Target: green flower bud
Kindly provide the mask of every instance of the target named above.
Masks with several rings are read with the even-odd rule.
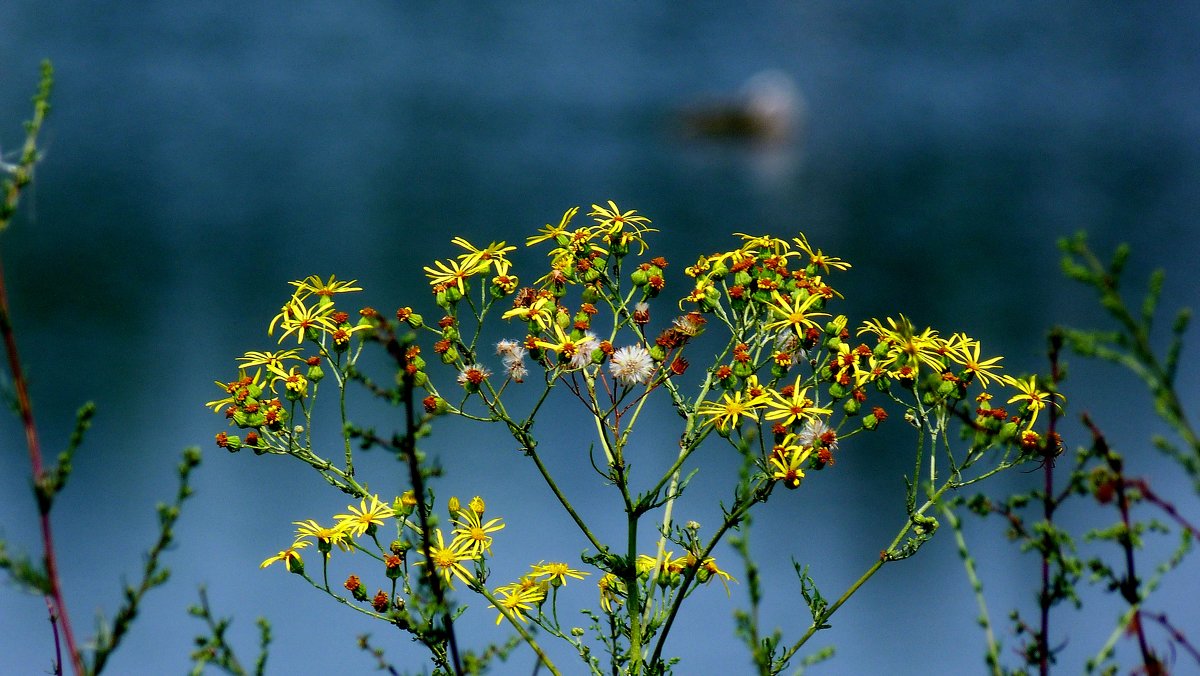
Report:
[[[829,386],[828,393],[832,399],[839,400],[846,396],[849,393],[847,387],[835,382]]]
[[[772,378],[777,379],[784,377],[787,373],[788,370],[787,367],[782,366],[777,363],[772,362],[771,370]]]
[[[293,558],[285,562],[286,565],[291,573],[299,575],[304,575],[304,564],[302,559],[298,553]]]
[[[878,427],[879,421],[873,413],[870,413],[862,418],[862,427],[869,431],[874,430]]]
[[[748,362],[735,361],[733,364],[733,372],[736,377],[744,379],[754,374],[754,366]]]
[[[599,301],[601,297],[599,290],[594,285],[588,285],[584,287],[583,286],[581,298],[582,302],[591,303],[595,303]]]
[[[324,377],[324,373],[322,369],[319,365],[314,365],[309,368],[306,374],[307,379],[314,383],[320,382]]]
[[[630,277],[633,284],[637,287],[643,287],[648,283],[649,275],[648,271],[638,268],[631,273]]]
[[[464,292],[456,285],[451,285],[445,289],[445,300],[450,304],[456,303],[463,298]]]
[[[1018,426],[1012,422],[1006,422],[1001,428],[997,438],[999,442],[1006,443],[1012,440],[1018,433]]]
[[[665,358],[665,350],[662,346],[658,345],[654,345],[649,349],[649,353],[652,359],[657,362],[662,362]]]
[[[424,321],[422,315],[416,313],[412,313],[409,317],[406,323],[413,329],[421,329],[424,325]]]
[[[858,414],[861,407],[861,403],[853,397],[851,397],[846,399],[843,405],[843,411],[848,416],[854,416]]]
[[[403,493],[395,502],[394,511],[406,517],[413,513],[417,506],[417,502],[414,491],[408,490]]]
[[[452,364],[459,360],[459,355],[455,347],[450,347],[443,353],[440,356],[442,363],[447,364]]]
[[[752,281],[751,275],[746,270],[741,270],[734,274],[734,284],[739,286],[748,287]]]

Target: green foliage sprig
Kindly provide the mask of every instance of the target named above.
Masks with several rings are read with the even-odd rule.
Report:
[[[1085,581],[1119,597],[1127,607],[1108,638],[1083,666],[1088,673],[1115,674],[1120,668],[1114,660],[1116,642],[1123,636],[1133,637],[1137,645],[1137,673],[1167,674],[1169,656],[1182,652],[1200,666],[1200,654],[1184,630],[1171,623],[1164,613],[1152,610],[1153,596],[1165,577],[1183,567],[1200,531],[1173,504],[1152,488],[1150,479],[1129,475],[1126,457],[1112,448],[1097,422],[1086,412],[1080,417],[1091,442],[1074,453],[1063,486],[1055,486],[1055,476],[1064,474],[1057,457],[1043,458],[1043,488],[1014,494],[999,503],[981,495],[966,502],[969,508],[980,515],[999,514],[1008,522],[1008,537],[1040,558],[1043,574],[1037,597],[1039,620],[1030,622],[1015,610],[1012,615],[1016,635],[1021,638],[1022,665],[1010,671],[1001,663],[999,643],[992,632],[980,582],[956,520],[954,526],[968,577],[978,600],[987,640],[986,661],[992,673],[1050,673],[1065,642],[1052,639],[1051,613],[1066,602],[1078,610],[1086,603],[1079,589]],[[1166,278],[1160,269],[1151,273],[1145,297],[1134,311],[1122,296],[1121,279],[1130,255],[1128,245],[1119,246],[1108,264],[1101,263],[1082,234],[1061,241],[1064,274],[1096,290],[1101,305],[1117,323],[1114,330],[1055,329],[1050,336],[1051,371],[1056,380],[1062,377],[1059,361],[1064,346],[1083,357],[1117,364],[1139,377],[1149,390],[1159,416],[1179,437],[1173,441],[1156,434],[1150,445],[1175,462],[1200,494],[1200,446],[1175,385],[1184,336],[1191,314],[1187,307],[1176,312],[1165,351],[1155,350],[1152,329]],[[1055,513],[1067,503],[1087,498],[1117,513],[1115,522],[1075,534],[1055,521]],[[1179,545],[1146,576],[1146,538],[1175,534]],[[1084,558],[1079,553],[1078,541],[1112,544],[1112,549]],[[1151,637],[1148,620],[1160,626],[1166,639]],[[1156,508],[1169,522],[1145,516],[1145,507]],[[1035,521],[1029,513],[1040,508],[1041,514]]]
[[[145,556],[141,578],[137,585],[124,585],[122,603],[110,623],[102,619],[90,653],[84,651],[75,637],[63,591],[50,516],[57,497],[65,488],[72,471],[74,455],[82,443],[95,413],[95,407],[90,401],[78,410],[74,427],[66,446],[58,455],[54,465],[45,465],[24,369],[18,350],[4,272],[0,266],[0,327],[13,386],[13,407],[21,420],[30,459],[33,495],[38,509],[42,555],[39,563],[22,554],[10,554],[6,543],[0,540],[0,566],[17,585],[45,597],[55,648],[52,670],[57,674],[63,674],[65,642],[66,658],[76,675],[99,675],[132,626],[147,592],[166,583],[170,571],[161,565],[160,556],[174,540],[174,530],[183,502],[191,496],[190,475],[201,460],[199,449],[186,449],[178,469],[179,487],[173,503],[158,505],[159,530],[157,539]],[[42,64],[40,84],[33,100],[33,116],[25,125],[25,141],[16,164],[8,165],[0,156],[0,174],[4,175],[0,188],[4,198],[0,206],[0,234],[6,230],[16,214],[22,193],[33,182],[35,166],[41,158],[36,142],[50,108],[49,99],[53,83],[53,67],[47,60]]]

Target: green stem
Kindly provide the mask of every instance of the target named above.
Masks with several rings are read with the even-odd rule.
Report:
[[[825,611],[820,618],[816,618],[804,635],[783,654],[781,661],[785,663],[816,633],[821,625],[829,618],[864,584],[889,560],[886,554],[894,550],[911,528],[913,523],[911,516],[885,550],[883,555],[871,566],[832,604]],[[923,514],[928,508],[937,503],[943,493],[953,487],[958,487],[953,481],[947,481],[918,509],[914,511],[913,516]]]
[[[489,590],[480,583],[476,590],[490,601],[495,608],[516,630],[521,637],[536,654],[540,662],[555,676],[562,676],[560,672],[541,647],[516,616],[499,602]]]

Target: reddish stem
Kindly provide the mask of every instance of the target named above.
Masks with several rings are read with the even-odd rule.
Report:
[[[3,335],[23,426],[29,450],[35,491],[38,497],[39,515],[44,551],[44,562],[50,590],[48,601],[52,602],[61,626],[62,634],[66,642],[75,673],[79,675],[86,673],[84,663],[75,641],[64,598],[56,559],[49,513],[49,496],[43,496],[42,491],[47,490],[41,452],[26,381],[21,364],[13,331],[2,264],[0,261],[0,331]]]

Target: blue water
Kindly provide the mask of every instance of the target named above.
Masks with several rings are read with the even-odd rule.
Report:
[[[39,3],[16,0],[0,5],[0,150],[17,148],[40,58],[53,59],[59,75],[38,183],[2,250],[46,447],[61,447],[77,405],[94,397],[101,413],[55,514],[67,590],[81,635],[97,610],[117,607],[120,575],[133,579],[155,527],[152,503],[173,493],[172,469],[181,446],[200,443],[207,453],[195,500],[181,522],[172,584],[152,597],[111,672],[149,674],[183,672],[197,623],[183,613],[203,581],[219,613],[236,615],[235,642],[249,658],[254,649],[253,617],[264,613],[277,625],[272,670],[311,673],[372,668],[353,646],[355,634],[382,630],[339,612],[288,576],[256,565],[287,542],[294,519],[326,518],[345,506],[300,467],[216,450],[209,442],[223,421],[202,409],[243,351],[269,345],[264,329],[294,280],[316,272],[361,280],[367,301],[381,308],[423,302],[423,263],[450,255],[449,236],[517,241],[567,208],[611,198],[650,215],[662,230],[653,241],[682,269],[697,253],[728,246],[730,231],[806,232],[813,243],[856,264],[840,287],[857,317],[905,312],[918,321],[978,336],[1015,371],[1043,369],[1041,332],[1054,322],[1098,322],[1088,296],[1058,277],[1053,239],[1086,227],[1101,250],[1130,240],[1136,277],[1161,264],[1171,270],[1165,306],[1198,303],[1189,268],[1200,249],[1194,221],[1200,202],[1200,13],[1193,4],[1128,6],[925,3],[913,10],[882,3],[620,5],[591,10],[518,2],[495,8],[326,3]],[[827,594],[835,594],[868,565],[898,524],[906,450],[863,447],[756,522],[753,543],[769,569],[766,623],[795,636],[807,625],[787,556],[808,560]],[[837,659],[814,673],[970,673],[983,666],[973,601],[949,539],[943,535],[913,560],[884,568],[813,645],[837,644]],[[510,525],[497,542],[497,575],[512,575],[539,558],[572,560],[584,545],[565,539],[545,552],[546,533],[569,532],[568,522],[526,510],[547,497],[528,467],[483,433],[455,428],[433,444],[451,471],[440,494],[482,492]],[[790,141],[769,145],[690,137],[682,113],[736,96],[750,77],[769,68],[787,74],[804,97],[802,120]],[[684,673],[744,673],[745,651],[732,637],[731,613],[746,597],[737,585],[732,598],[708,588],[674,640]],[[1131,459],[1154,469],[1141,422],[1151,407],[1127,395],[1134,382],[1106,368],[1079,369],[1071,407],[1096,413]],[[994,619],[1011,649],[1006,610],[1031,607],[1036,566],[997,543],[998,525],[984,522],[968,532],[978,551]],[[0,672],[41,673],[52,650],[41,600],[6,591],[0,615]],[[3,537],[34,550],[37,540],[19,426],[2,419]],[[1119,609],[1098,604],[1085,616],[1059,620],[1068,673],[1103,642]],[[718,492],[728,464],[714,449],[697,486]],[[392,641],[387,650],[396,663],[418,670],[421,656],[407,641]],[[1184,573],[1162,599],[1196,598],[1196,576]],[[647,450],[670,446],[673,431],[650,429]],[[1172,619],[1196,627],[1195,609],[1170,607]],[[599,515],[614,507],[606,495],[582,504]],[[367,456],[382,478],[396,470],[383,456]],[[1183,391],[1193,402],[1198,378],[1184,368]],[[582,457],[561,439],[563,468]],[[717,517],[697,499],[698,521],[712,524]],[[529,673],[525,657],[497,673]],[[1164,475],[1165,492],[1187,495]]]

